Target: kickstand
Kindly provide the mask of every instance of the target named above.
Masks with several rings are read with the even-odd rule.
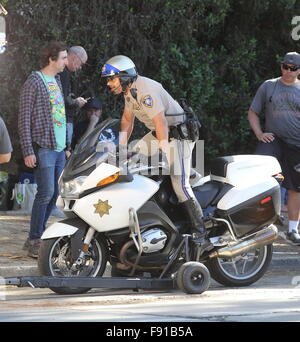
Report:
[[[183,248],[185,249],[186,261],[188,261],[190,260],[189,255],[189,244],[188,242],[190,235],[183,235],[183,239],[184,238],[180,243],[177,249],[173,255],[172,256],[170,260],[163,270],[160,276],[159,275],[159,279],[163,278],[163,277],[169,269],[173,263],[178,257]]]

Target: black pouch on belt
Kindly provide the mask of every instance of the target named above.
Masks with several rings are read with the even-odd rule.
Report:
[[[181,138],[181,139],[194,141],[198,140],[200,136],[200,132],[201,124],[197,116],[191,107],[187,104],[185,99],[180,99],[179,103],[180,103],[181,107],[183,108],[187,118],[185,122],[176,126],[176,127]]]

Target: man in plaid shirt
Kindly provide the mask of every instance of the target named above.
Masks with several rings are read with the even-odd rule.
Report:
[[[67,63],[67,55],[66,46],[59,42],[51,42],[43,49],[42,56],[42,67],[40,71],[36,71],[31,73],[25,82],[22,89],[20,99],[20,108],[18,120],[18,125],[21,147],[25,165],[34,169],[35,176],[37,184],[37,192],[33,206],[31,220],[29,236],[23,248],[28,248],[28,255],[32,257],[37,257],[40,244],[40,238],[45,229],[45,226],[58,195],[58,179],[65,165],[66,131],[66,120],[65,109],[60,80],[57,74],[63,70]]]

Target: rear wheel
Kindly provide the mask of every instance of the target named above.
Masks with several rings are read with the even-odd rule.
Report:
[[[273,248],[273,244],[263,246],[238,256],[231,258],[211,258],[206,264],[213,279],[225,286],[236,286],[240,287],[244,286],[248,286],[261,278],[267,270],[272,258]]]
[[[99,236],[92,239],[88,252],[87,252],[83,262],[80,267],[74,268],[71,256],[71,238],[67,236],[55,238],[42,241],[39,251],[38,265],[41,274],[45,276],[78,277],[98,277],[102,276],[105,270],[107,261],[107,247],[105,241]],[[88,292],[91,288],[78,288],[59,287],[55,288],[49,288],[53,291],[59,294],[80,294]]]

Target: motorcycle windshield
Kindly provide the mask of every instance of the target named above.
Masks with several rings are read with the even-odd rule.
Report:
[[[80,140],[76,146],[63,171],[62,178],[64,181],[68,181],[77,177],[88,175],[102,162],[107,160],[109,152],[114,152],[119,144],[119,131],[120,121],[117,119],[108,119],[96,126],[92,132],[86,137]]]

